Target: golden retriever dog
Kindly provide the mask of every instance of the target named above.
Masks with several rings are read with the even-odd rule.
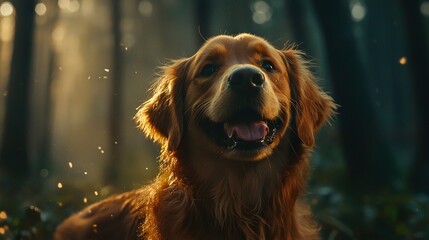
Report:
[[[300,52],[293,49],[277,50],[262,38],[247,33],[234,36],[221,35],[211,38],[191,57],[177,60],[163,68],[163,72],[152,88],[152,96],[139,109],[135,117],[139,128],[150,138],[161,145],[160,173],[152,183],[140,189],[108,198],[92,205],[64,221],[57,229],[54,239],[148,239],[152,240],[209,239],[273,239],[304,240],[319,239],[318,226],[313,219],[309,208],[302,199],[309,170],[309,154],[315,144],[315,134],[334,112],[335,106],[332,99],[317,86]]]

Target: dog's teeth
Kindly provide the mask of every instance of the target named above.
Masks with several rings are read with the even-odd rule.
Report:
[[[276,134],[277,128],[275,128],[272,130],[272,134],[271,134],[268,136],[267,137],[265,140],[268,144],[271,144],[274,140]]]
[[[227,140],[227,149],[230,150],[234,149],[237,145],[238,141],[237,143],[237,140],[230,138]]]

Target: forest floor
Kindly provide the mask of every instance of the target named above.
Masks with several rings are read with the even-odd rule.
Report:
[[[385,194],[366,196],[362,198],[351,197],[345,197],[343,193],[331,187],[321,186],[312,186],[306,199],[312,206],[314,214],[321,226],[323,239],[389,239],[393,240],[414,239],[429,239],[429,196],[424,194],[415,195],[409,194]],[[107,187],[99,192],[77,188],[67,187],[36,192],[28,190],[18,190],[6,193],[0,189],[0,240],[25,240],[29,239],[40,240],[51,239],[57,225],[69,215],[89,205],[121,190]]]

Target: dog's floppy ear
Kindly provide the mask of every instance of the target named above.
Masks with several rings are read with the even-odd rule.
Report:
[[[188,63],[188,59],[181,59],[172,62],[172,64],[164,67],[161,76],[156,80],[151,89],[152,96],[138,108],[138,111],[134,118],[136,121],[138,126],[146,135],[148,137],[170,150],[174,150],[178,148],[181,140],[183,128],[183,115],[185,88],[185,74]]]
[[[296,123],[298,136],[304,144],[310,147],[313,147],[315,142],[315,135],[324,122],[328,120],[334,113],[336,108],[332,98],[322,91],[315,83],[315,78],[308,68],[307,63],[302,57],[303,54],[300,51],[290,49],[282,51],[285,58],[287,69],[291,83],[291,87],[293,95],[294,107],[296,110]]]

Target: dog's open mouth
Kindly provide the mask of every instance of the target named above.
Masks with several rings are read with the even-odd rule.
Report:
[[[201,122],[203,131],[215,142],[229,150],[250,151],[255,151],[270,145],[274,140],[282,121],[279,118],[274,120],[263,119],[262,117],[255,117],[258,115],[250,114],[239,114],[240,116],[232,118],[227,121],[219,123],[214,122],[208,119],[205,119]]]

